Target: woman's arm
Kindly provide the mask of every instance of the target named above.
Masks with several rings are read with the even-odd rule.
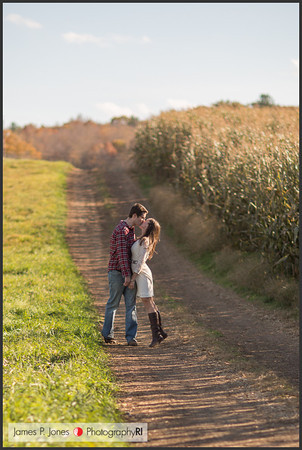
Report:
[[[134,272],[133,273],[131,277],[130,283],[129,284],[129,288],[132,289],[134,288],[135,281],[138,275],[138,273]]]
[[[129,285],[130,289],[134,287],[134,283],[137,277],[141,271],[142,269],[142,267],[147,258],[148,246],[148,242],[146,242],[144,241],[139,247],[139,252],[137,262],[135,265],[135,268],[131,277],[131,281],[130,282],[131,286]]]
[[[137,261],[135,265],[134,272],[138,274],[139,274],[142,269],[142,267],[146,260],[148,255],[147,256],[148,248],[148,240],[144,239],[142,243],[138,247],[139,249],[138,254],[136,258]]]

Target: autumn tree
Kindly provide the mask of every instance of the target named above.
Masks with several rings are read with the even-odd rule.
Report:
[[[109,124],[99,124],[89,120],[85,121],[78,118],[59,126],[37,128],[33,125],[28,125],[17,132],[18,136],[40,151],[43,159],[50,160],[61,160],[68,161],[77,167],[86,168],[90,168],[98,166],[102,164],[103,156],[109,154],[113,155],[117,151],[125,150],[130,144],[134,138],[135,132],[135,127],[126,124],[118,123],[114,125]]]
[[[31,144],[22,139],[22,138],[10,130],[4,130],[3,133],[4,141],[3,143],[4,157],[8,157],[23,158],[27,157],[37,159],[41,159],[41,152],[37,151],[37,149]]]

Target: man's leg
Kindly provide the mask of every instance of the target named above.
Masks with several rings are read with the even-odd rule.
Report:
[[[123,284],[124,280],[122,276],[121,272],[114,270],[108,272],[109,288],[109,298],[107,302],[104,321],[103,325],[102,334],[105,338],[114,338],[114,321],[115,315],[119,305],[121,297],[123,293],[124,288]]]
[[[125,326],[126,332],[125,336],[128,343],[133,339],[135,339],[137,334],[137,323],[136,300],[136,294],[137,290],[136,285],[134,289],[126,287],[124,291],[125,305],[126,309]]]

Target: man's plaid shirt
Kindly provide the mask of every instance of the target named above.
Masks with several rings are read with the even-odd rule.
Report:
[[[133,245],[135,238],[135,232],[134,227],[129,227],[123,219],[116,227],[113,232],[111,236],[110,245],[110,258],[108,266],[108,271],[113,270],[118,270],[122,272],[123,277],[131,277],[131,246]]]

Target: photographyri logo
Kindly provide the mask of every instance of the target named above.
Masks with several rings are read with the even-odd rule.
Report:
[[[83,429],[79,427],[76,427],[73,431],[74,435],[77,436],[81,436],[83,433]]]

